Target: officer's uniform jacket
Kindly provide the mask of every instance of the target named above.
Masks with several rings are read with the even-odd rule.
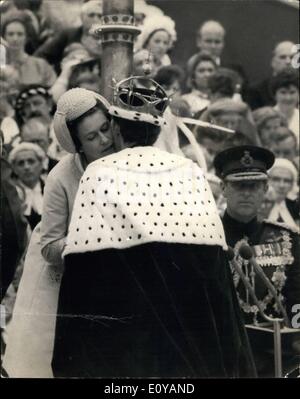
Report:
[[[248,223],[242,223],[232,218],[225,212],[223,222],[227,243],[232,248],[237,256],[241,245],[246,244],[251,246],[256,261],[273,284],[276,289],[278,295],[285,305],[289,318],[292,315],[291,310],[294,304],[300,304],[300,247],[299,234],[288,226],[284,224],[266,220],[260,222],[256,218]],[[278,315],[278,309],[272,297],[259,277],[253,274],[252,266],[238,255],[237,260],[245,271],[255,288],[255,293],[266,313],[273,316]],[[244,313],[246,321],[250,322],[255,321],[258,314],[258,309],[250,297],[247,299],[246,291],[238,275],[233,271],[234,282],[237,289],[237,293],[240,305]]]

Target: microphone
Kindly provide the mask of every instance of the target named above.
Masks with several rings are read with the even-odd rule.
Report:
[[[245,260],[249,260],[253,257],[253,253],[251,247],[245,244],[244,244],[240,247],[239,251],[239,255]]]
[[[234,251],[232,247],[228,246],[227,255],[229,261],[232,261],[234,259],[235,255]]]
[[[284,321],[287,326],[289,325],[289,319],[288,319],[286,311],[281,301],[278,296],[278,295],[274,286],[267,276],[265,274],[263,270],[259,264],[257,262],[253,255],[253,251],[249,245],[243,244],[240,248],[239,253],[241,257],[245,260],[250,261],[250,263],[254,269],[256,273],[261,280],[265,286],[269,291],[273,297],[275,301],[283,316]]]

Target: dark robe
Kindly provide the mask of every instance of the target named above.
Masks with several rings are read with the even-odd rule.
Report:
[[[5,178],[5,168],[9,167],[5,160],[1,159],[1,200],[1,239],[0,252],[1,274],[1,280],[0,284],[1,292],[1,302],[4,297],[9,286],[13,280],[17,266],[25,250],[27,243],[27,224],[22,212],[21,202],[18,196],[16,188],[13,182],[10,178]]]
[[[224,251],[216,246],[161,243],[154,242],[121,250],[113,249],[69,255],[65,257],[65,268],[60,291],[54,350],[52,366],[55,377],[232,377],[255,376],[255,370],[232,281],[229,265]]]

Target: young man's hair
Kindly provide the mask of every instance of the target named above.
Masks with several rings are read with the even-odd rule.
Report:
[[[218,69],[214,74],[209,77],[208,82],[208,87],[210,90],[211,94],[218,94],[222,97],[227,97],[231,98],[234,94],[235,92],[235,83],[233,78],[234,72],[233,70],[232,72],[232,76],[230,76],[230,71],[228,72],[223,69]]]
[[[283,88],[287,88],[291,86],[295,86],[299,91],[299,72],[294,69],[289,67],[280,72],[275,76],[272,78],[271,85],[271,90],[274,97],[276,93],[279,89]]]
[[[164,66],[160,68],[154,78],[154,80],[162,86],[164,87],[168,87],[172,85],[176,80],[180,82],[179,83],[181,86],[184,79],[184,71],[177,65],[167,65],[169,66]]]
[[[123,139],[126,143],[131,143],[137,146],[150,146],[154,144],[158,137],[160,132],[161,127],[146,122],[138,121],[133,121],[121,118],[114,117],[114,119],[118,124],[120,128],[120,134],[122,135]]]

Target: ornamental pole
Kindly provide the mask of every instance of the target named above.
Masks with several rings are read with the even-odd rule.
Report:
[[[136,36],[140,33],[140,29],[136,27],[134,17],[134,0],[103,0],[103,14],[100,25],[94,25],[92,28],[94,34],[101,39],[102,43],[101,71],[102,79],[102,93],[108,101],[112,101],[113,95],[113,88],[115,83],[125,78],[130,76],[132,70],[133,50],[133,44]]]

